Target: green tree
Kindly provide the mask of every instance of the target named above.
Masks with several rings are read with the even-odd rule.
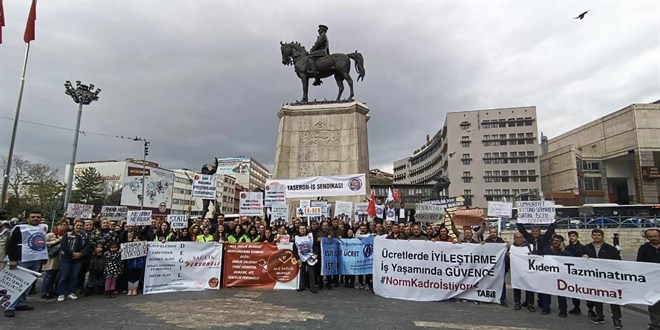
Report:
[[[27,170],[29,182],[25,184],[28,202],[35,207],[41,209],[44,214],[48,213],[54,209],[59,210],[61,206],[62,193],[64,192],[65,184],[58,179],[58,170],[52,168],[46,164],[34,163],[29,165]]]
[[[72,203],[94,204],[104,197],[105,178],[93,167],[89,167],[84,169],[78,174],[74,178],[76,189],[72,193]]]

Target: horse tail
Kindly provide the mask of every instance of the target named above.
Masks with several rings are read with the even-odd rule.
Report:
[[[361,78],[363,81],[366,73],[364,66],[364,62],[362,54],[356,51],[353,53],[347,54],[347,56],[355,61],[355,68],[358,74],[357,81],[360,81]]]

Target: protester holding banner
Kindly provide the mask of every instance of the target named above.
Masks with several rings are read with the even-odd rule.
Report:
[[[405,239],[405,236],[400,231],[399,226],[393,226],[392,225],[391,230],[388,234],[387,239]]]
[[[205,227],[203,227],[202,234],[198,235],[196,239],[197,242],[214,242],[214,235],[211,234],[211,227],[209,226]]]
[[[127,293],[128,296],[136,296],[139,285],[145,266],[146,261],[146,257],[138,257],[126,260],[126,267]],[[138,242],[145,241],[139,235],[133,235],[131,242]]]
[[[54,229],[46,235],[46,246],[48,250],[48,259],[42,267],[42,272],[44,272],[44,277],[42,283],[42,292],[41,299],[51,299],[55,298],[55,285],[58,271],[59,255],[61,245],[60,244],[68,226],[68,220],[64,219],[57,222]]]
[[[546,247],[541,251],[541,255],[548,256],[571,256],[570,252],[566,251],[564,247],[564,237],[560,235],[554,235],[551,241],[551,245]],[[551,310],[550,306],[551,302],[551,297],[549,294],[539,293],[539,298],[541,302],[541,314],[545,315],[550,314]],[[566,297],[561,296],[557,296],[558,303],[559,309],[558,317],[567,317],[567,302]]]
[[[166,221],[163,221],[155,232],[154,235],[154,240],[152,241],[163,243],[167,241],[172,241],[174,237],[174,234],[170,228],[170,224]]]
[[[262,239],[261,237],[261,242],[268,243],[274,243],[275,238],[270,229],[265,229],[263,235]]]
[[[591,231],[592,242],[584,246],[584,257],[601,259],[622,260],[619,251],[613,246],[604,242],[604,233],[602,229],[596,228]],[[592,323],[604,323],[603,304],[602,302],[594,302],[588,301],[587,304],[589,310],[588,314]],[[614,326],[617,330],[622,328],[621,315],[621,309],[619,305],[611,304],[610,305]],[[594,308],[595,312],[591,309]]]
[[[200,229],[200,225],[196,224],[193,224],[190,228],[189,233],[189,241],[195,242],[196,240],[197,242],[197,236],[201,234]]]
[[[449,235],[449,229],[444,226],[443,226],[438,229],[438,234],[433,240],[433,241],[438,242],[443,242],[456,243],[456,239],[453,237]]]
[[[222,224],[218,225],[215,233],[213,236],[213,240],[217,242],[223,243],[228,241],[228,234],[226,231],[226,227],[221,223]]]
[[[237,225],[234,230],[232,234],[228,236],[228,242],[232,244],[239,243],[245,243],[250,241],[244,233],[241,225]]]
[[[499,235],[498,228],[491,227],[489,230],[489,236],[482,242],[487,243],[506,243]],[[504,279],[503,284],[503,288],[502,293],[500,299],[500,305],[504,307],[508,307],[508,304],[506,302],[506,279]],[[505,265],[504,269],[505,275],[506,278],[506,274],[509,270],[509,265],[508,254],[505,254]]]
[[[569,242],[566,246],[566,250],[572,255],[570,256],[578,257],[582,257],[584,254],[584,246],[580,243],[579,239],[579,235],[577,231],[572,230],[568,232]],[[572,298],[573,309],[571,309],[567,314],[576,315],[581,315],[580,303],[580,299]]]
[[[651,229],[648,229],[643,232],[648,242],[639,247],[636,260],[638,262],[644,262],[660,264],[660,229],[655,228]],[[660,330],[660,300],[653,305],[648,306],[648,310],[650,319],[648,330]]]
[[[458,242],[463,242],[467,240],[464,240],[464,233],[469,229],[470,234],[471,232],[471,237],[466,241],[474,240],[475,242],[479,242],[479,238],[482,237],[487,225],[484,221],[482,224],[476,232],[473,231],[471,226],[463,226],[463,230],[462,234],[457,228],[455,224],[453,218],[451,221],[451,227],[452,231],[456,237]]]
[[[287,231],[287,227],[281,225],[278,229],[278,233],[275,237],[275,242],[279,244],[286,244],[290,242],[291,241],[291,237],[289,233]]]
[[[58,301],[64,301],[66,296],[72,300],[78,299],[74,292],[77,279],[82,263],[82,258],[90,254],[90,250],[92,247],[91,243],[83,232],[83,222],[79,220],[73,225],[73,231],[67,233],[63,236],[59,263],[60,277],[58,284]]]
[[[553,221],[549,226],[546,231],[542,236],[540,227],[535,225],[531,229],[531,235],[526,229],[523,223],[516,223],[518,231],[522,233],[527,243],[532,245],[534,251],[543,251],[544,248],[550,245],[551,240],[555,233],[557,223]]]
[[[528,255],[532,253],[533,247],[525,241],[523,234],[519,232],[515,232],[513,235],[513,242],[509,249],[509,254],[518,255]],[[536,310],[534,306],[534,292],[532,291],[526,290],[525,295],[525,300],[521,305],[521,297],[522,289],[513,288],[514,302],[514,310],[520,310],[522,306],[525,307],[531,312],[535,312]]]
[[[15,269],[19,266],[29,269],[33,271],[38,271],[43,261],[48,259],[48,254],[46,246],[46,233],[40,223],[41,223],[42,215],[40,211],[33,211],[28,213],[27,224],[19,225],[13,228],[5,248],[7,256],[9,260],[9,269]],[[24,291],[16,301],[5,310],[5,316],[10,317],[16,316],[14,310],[32,310],[33,307],[26,305],[28,291]]]
[[[318,262],[318,256],[321,252],[319,250],[315,250],[314,237],[312,234],[307,232],[306,226],[302,225],[299,228],[298,234],[294,238],[294,244],[293,249],[294,257],[299,260],[298,264],[300,268],[300,278],[297,291],[304,291],[306,282],[307,280],[312,293],[317,294],[316,283],[316,274],[313,263]]]

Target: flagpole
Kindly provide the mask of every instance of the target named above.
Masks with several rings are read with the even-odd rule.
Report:
[[[22,98],[25,80],[26,70],[30,46],[29,42],[26,43],[26,48],[19,87],[18,98],[15,113],[12,133],[7,160],[7,164],[3,178],[3,183],[1,196],[0,203],[0,209],[4,209],[7,196],[8,187],[9,179],[11,168],[14,148],[20,112]]]

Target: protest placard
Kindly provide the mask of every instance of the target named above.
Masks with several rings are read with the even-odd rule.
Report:
[[[36,279],[36,276],[25,270],[21,267],[14,269],[9,269],[9,267],[4,267],[0,273],[0,306],[7,308],[13,304],[20,296],[21,294],[29,289]]]
[[[188,217],[185,215],[168,215],[167,219],[172,229],[176,229],[187,228],[188,226]]]
[[[102,206],[100,215],[101,219],[107,219],[111,221],[121,221],[126,220],[127,212],[127,206]]]
[[[286,198],[315,198],[319,196],[364,196],[366,193],[366,178],[365,174],[350,174],[348,175],[322,176],[316,177],[303,177],[288,179],[270,179],[266,180],[266,185],[271,185],[272,183],[285,185],[287,187]]]
[[[487,215],[490,217],[508,217],[508,218],[512,217],[512,209],[513,203],[509,202],[496,202],[488,201],[488,211]]]
[[[303,208],[310,207],[311,205],[311,200],[300,200],[299,203],[299,208]]]
[[[320,207],[310,207],[300,208],[301,207],[297,208],[297,216],[300,217],[318,217],[322,216],[323,212],[322,208]]]
[[[147,226],[151,224],[151,220],[152,212],[151,210],[138,210],[134,211],[127,211],[127,224],[134,226]]]
[[[209,199],[216,200],[216,188],[217,183],[216,176],[212,175],[194,174],[193,178],[192,189],[192,197],[195,198]]]
[[[484,212],[483,209],[467,209],[465,210],[456,210],[454,213],[452,218],[456,226],[478,226],[482,225]]]
[[[288,205],[284,204],[275,204],[271,206],[271,222],[272,222],[277,226],[283,225],[288,223],[289,222],[288,217]]]
[[[239,214],[242,216],[263,216],[263,192],[240,192],[240,205]]]
[[[322,256],[322,262],[321,275],[359,275],[372,274],[373,270],[373,244],[375,236],[369,236],[362,239],[349,239],[323,238],[321,242]]]
[[[275,204],[286,204],[286,185],[280,184],[269,185],[265,186],[265,193],[264,204],[267,208]]]
[[[124,243],[120,244],[121,252],[121,260],[125,260],[130,259],[146,256],[148,251],[147,241],[140,241],[138,242],[132,242]]]
[[[511,268],[511,282],[513,287],[526,290],[553,295],[620,305],[633,304],[653,305],[660,300],[660,287],[657,282],[660,277],[660,268],[658,264],[639,262],[590,258],[581,258],[558,256],[542,256],[523,254],[510,254]]]
[[[554,201],[516,201],[517,212],[517,223],[528,224],[549,224],[555,222],[555,205]]]
[[[498,302],[501,296],[504,277],[504,258],[507,244],[446,244],[427,241],[411,241],[376,238],[374,242],[374,258],[373,265],[374,291],[377,295],[389,298],[422,301],[436,301],[457,298],[488,302]]]
[[[334,216],[341,219],[348,219],[348,220],[352,219],[353,205],[353,203],[348,201],[336,201],[335,208]]]
[[[415,206],[415,220],[419,222],[428,222],[443,221],[445,214],[445,207],[441,205],[435,205],[427,203],[417,203]]]
[[[184,291],[199,291],[211,289],[219,289],[220,283],[220,274],[222,263],[222,245],[218,243],[194,242],[169,242],[163,243],[149,242],[149,250],[147,256],[144,279],[144,293],[149,294]]]
[[[67,207],[67,218],[76,218],[78,217],[82,219],[92,219],[93,210],[94,206],[92,205],[83,204],[69,203]]]
[[[361,222],[363,221],[367,221],[369,216],[367,211],[368,207],[368,202],[361,202],[359,203],[355,203],[355,211],[356,219]]]
[[[292,248],[293,244],[243,243],[245,244],[229,244],[226,250],[223,277],[223,281],[224,287],[249,287],[263,289],[296,289],[298,284],[299,262],[293,255]]]

